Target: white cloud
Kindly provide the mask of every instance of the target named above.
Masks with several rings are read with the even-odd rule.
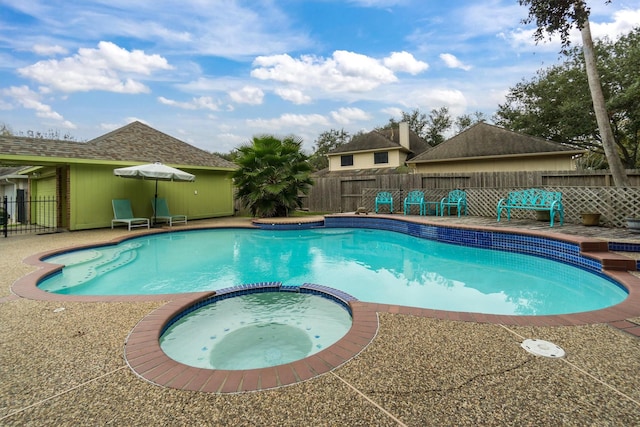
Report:
[[[251,86],[245,86],[238,90],[229,92],[229,95],[234,102],[245,104],[254,105],[258,105],[262,104],[264,97],[264,92],[259,88]]]
[[[388,107],[381,110],[382,113],[387,114],[394,118],[398,119],[402,117],[402,114],[403,110],[399,108],[395,107]]]
[[[35,111],[37,117],[55,120],[60,125],[66,128],[73,129],[77,127],[72,123],[64,119],[62,115],[53,110],[50,105],[45,104],[40,101],[40,95],[23,85],[24,86],[13,86],[7,89],[2,90],[3,95],[14,99],[14,101],[26,109],[30,109]]]
[[[394,52],[383,61],[385,66],[394,71],[405,72],[415,75],[420,73],[428,69],[429,65],[425,62],[416,60],[412,54],[403,51],[401,52]]]
[[[255,59],[251,76],[261,80],[270,80],[302,87],[316,87],[329,92],[364,92],[372,90],[383,84],[396,82],[397,78],[391,70],[383,65],[379,60],[368,56],[341,50],[334,52],[331,58],[322,58],[309,55],[302,56],[297,60],[286,54],[267,56],[260,56]]]
[[[466,71],[469,71],[472,67],[463,63],[458,58],[451,54],[447,53],[442,53],[444,54],[440,54],[440,59],[445,63],[447,67],[452,68],[458,68],[462,69]]]
[[[591,17],[590,22],[590,27],[593,40],[607,38],[611,40],[616,40],[622,35],[627,34],[640,25],[640,9],[634,10],[627,9],[615,12],[610,22],[599,22],[597,18]],[[529,47],[537,44],[534,38],[535,28],[520,28],[507,34],[500,32],[499,37],[510,40],[512,47]],[[550,36],[548,34],[536,45],[536,50],[551,51],[559,52],[561,48],[561,40],[559,34],[555,33]],[[570,43],[575,46],[582,45],[582,41],[579,29],[573,28],[569,35]]]
[[[194,98],[190,101],[186,102],[182,102],[169,99],[161,96],[157,98],[160,103],[166,105],[172,106],[183,109],[190,110],[206,109],[214,111],[219,111],[219,103],[214,102],[211,97],[202,97]]]
[[[296,89],[286,88],[277,88],[273,91],[283,99],[291,102],[298,105],[311,103],[311,97],[306,95],[301,91]]]
[[[32,65],[18,69],[19,74],[24,77],[32,79],[52,89],[64,92],[70,92],[100,90],[121,93],[146,93],[150,90],[143,84],[130,77],[126,77],[121,74],[149,75],[156,70],[167,70],[172,68],[164,58],[157,54],[149,55],[140,50],[128,51],[110,42],[101,41],[96,49],[81,48],[76,55],[59,60],[40,61]]]
[[[441,88],[429,88],[431,87],[419,88],[417,87],[407,93],[402,102],[405,106],[413,108],[417,107],[428,110],[442,106],[448,106],[453,116],[458,115],[458,112],[466,107],[467,101],[463,92],[457,89]]]
[[[34,53],[44,56],[52,56],[60,54],[64,55],[68,53],[67,49],[61,46],[57,45],[49,45],[35,44],[32,49]]]
[[[597,22],[593,19],[591,20],[590,25],[592,36],[595,39],[607,37],[613,40],[617,40],[620,35],[628,34],[636,27],[640,26],[640,9],[634,10],[627,9],[618,11],[613,14],[613,21],[601,23]]]
[[[300,115],[302,114],[284,114],[279,117],[272,119],[253,119],[247,120],[247,124],[262,131],[279,131],[284,128],[299,127],[307,127],[316,125],[329,126],[330,122],[325,116],[318,114]]]
[[[338,123],[342,125],[347,125],[352,123],[355,121],[363,121],[371,119],[371,115],[362,110],[358,108],[341,108],[336,111],[332,111],[330,114],[333,120]]]

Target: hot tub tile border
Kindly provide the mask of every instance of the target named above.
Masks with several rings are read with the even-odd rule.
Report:
[[[377,313],[368,311],[359,312],[364,306],[360,305],[355,309],[356,319],[347,333],[337,342],[315,354],[299,361],[267,368],[244,370],[217,370],[191,367],[180,363],[168,357],[160,347],[160,336],[175,322],[186,315],[209,304],[229,298],[251,293],[272,292],[298,292],[319,295],[332,300],[344,307],[351,314],[355,312],[352,303],[359,301],[349,294],[321,285],[309,284],[299,287],[281,287],[278,281],[244,285],[198,296],[194,298],[184,297],[168,303],[146,316],[136,325],[127,338],[124,348],[125,359],[130,369],[139,377],[149,382],[160,386],[185,390],[214,392],[219,393],[235,393],[262,390],[290,385],[322,375],[340,366],[361,352],[373,339],[377,332]],[[160,311],[164,315],[156,315]]]

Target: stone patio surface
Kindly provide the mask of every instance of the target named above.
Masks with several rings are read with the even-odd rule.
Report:
[[[142,425],[321,426],[415,426],[568,425],[629,426],[640,425],[640,338],[605,324],[552,327],[520,326],[456,321],[380,312],[378,333],[370,345],[351,360],[331,372],[307,381],[274,390],[234,394],[217,394],[163,388],[144,381],[131,371],[124,360],[123,346],[128,335],[140,320],[166,302],[160,301],[116,302],[75,302],[31,300],[11,294],[12,283],[35,269],[22,260],[37,253],[73,246],[109,241],[130,233],[123,229],[105,229],[40,235],[18,235],[0,239],[0,425],[15,426]],[[571,225],[549,228],[548,224],[523,220],[497,223],[491,218],[428,218],[437,222],[507,227],[582,235],[607,240],[640,242],[637,237],[626,230]],[[566,350],[566,358],[554,359],[532,355],[520,347],[526,337],[551,341]],[[190,226],[248,225],[250,221],[244,217],[190,222]],[[640,325],[640,318],[627,320]]]

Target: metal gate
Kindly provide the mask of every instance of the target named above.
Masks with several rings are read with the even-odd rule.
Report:
[[[19,190],[15,199],[4,196],[2,200],[2,204],[0,208],[0,231],[5,238],[10,234],[31,233],[42,234],[56,232],[58,219],[57,198],[52,196],[48,196],[38,197],[34,199],[26,199],[24,191]]]

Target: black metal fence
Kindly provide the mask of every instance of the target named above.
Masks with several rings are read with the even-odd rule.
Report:
[[[5,238],[10,234],[31,233],[41,234],[50,233],[57,231],[58,225],[58,206],[56,197],[41,197],[33,199],[26,198],[23,192],[20,191],[14,199],[4,195],[0,209],[0,231]]]

